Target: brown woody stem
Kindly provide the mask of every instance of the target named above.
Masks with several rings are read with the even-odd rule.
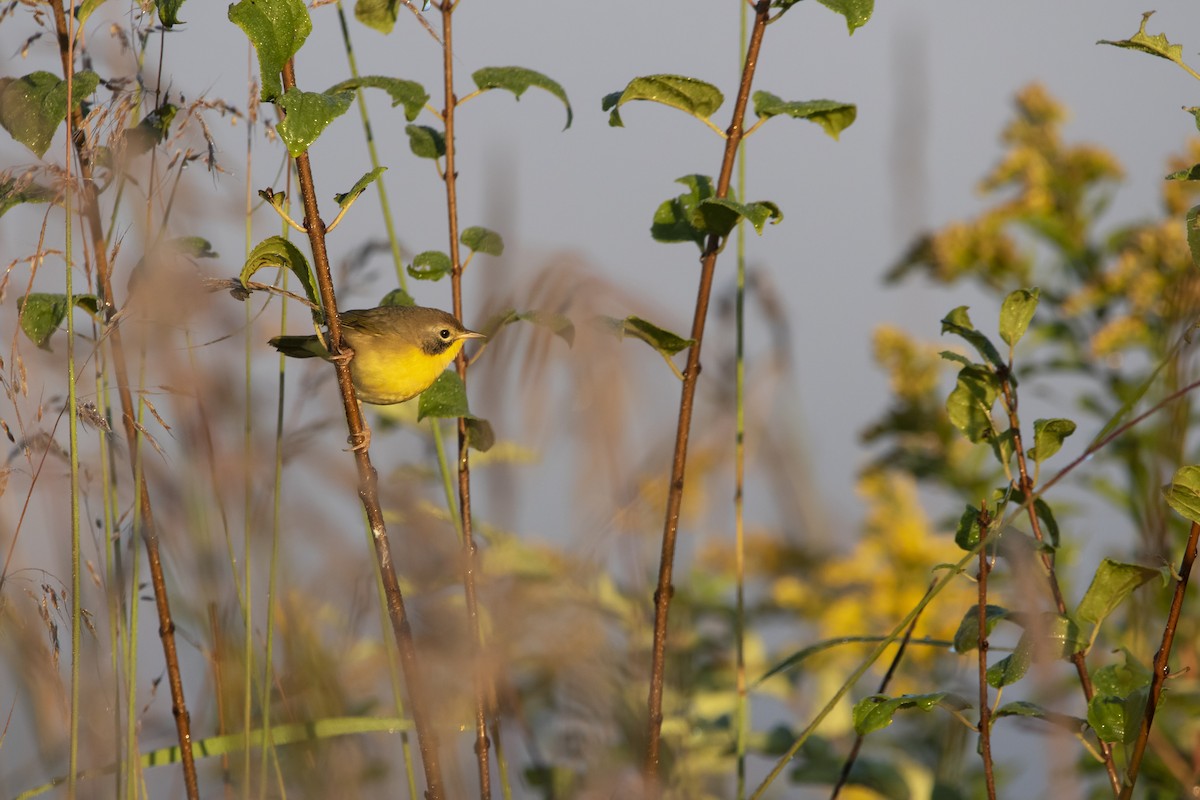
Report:
[[[666,510],[657,587],[654,594],[655,616],[649,693],[646,748],[643,770],[646,797],[658,797],[661,747],[662,702],[669,607],[673,590],[672,581],[673,563],[684,484],[687,450],[697,382],[701,369],[700,357],[716,262],[723,239],[710,234],[701,257],[702,267],[691,333],[694,344],[689,348],[682,389]],[[743,122],[770,7],[770,0],[760,0],[755,5],[755,16],[731,123],[727,131],[724,153],[715,196],[724,199],[728,194],[738,147],[744,135]]]
[[[353,451],[359,478],[359,494],[372,535],[385,592],[389,614],[404,676],[426,778],[426,800],[442,800],[444,794],[436,733],[429,718],[412,632],[393,562],[378,493],[378,480],[366,446]],[[295,158],[298,180],[305,214],[304,221],[313,256],[315,273],[329,331],[329,350],[334,356],[342,354],[342,338],[325,239],[325,226],[319,215],[309,155],[305,152]],[[334,363],[351,440],[361,441],[365,428],[362,412],[351,380],[348,361],[335,358]],[[295,87],[294,60],[288,60],[282,72],[284,90]]]

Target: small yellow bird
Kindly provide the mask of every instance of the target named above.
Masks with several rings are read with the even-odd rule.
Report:
[[[453,315],[437,309],[415,306],[382,306],[364,310],[350,310],[339,313],[344,346],[354,352],[349,364],[352,381],[360,401],[371,404],[386,405],[404,402],[420,394],[432,384],[459,352],[467,339],[487,337],[482,334],[465,329]],[[319,357],[330,361],[331,355],[316,335],[274,337],[268,342],[285,356],[300,358]]]

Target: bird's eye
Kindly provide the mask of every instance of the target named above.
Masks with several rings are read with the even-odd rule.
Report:
[[[440,330],[439,335],[441,339],[446,340],[450,339],[451,335],[451,331],[444,328]]]

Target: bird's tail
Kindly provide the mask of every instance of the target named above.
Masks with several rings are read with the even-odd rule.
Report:
[[[296,358],[308,358],[313,357],[328,358],[328,352],[315,335],[303,336],[299,335],[276,336],[269,340],[269,344],[285,356]]]

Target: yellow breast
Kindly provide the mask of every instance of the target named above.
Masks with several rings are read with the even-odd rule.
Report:
[[[347,330],[345,334],[346,343],[356,352],[350,363],[351,376],[360,400],[369,404],[386,405],[407,401],[427,389],[446,368],[461,349],[463,341],[456,342],[440,354],[430,355],[417,346],[405,343],[395,344],[386,337],[355,334]]]

